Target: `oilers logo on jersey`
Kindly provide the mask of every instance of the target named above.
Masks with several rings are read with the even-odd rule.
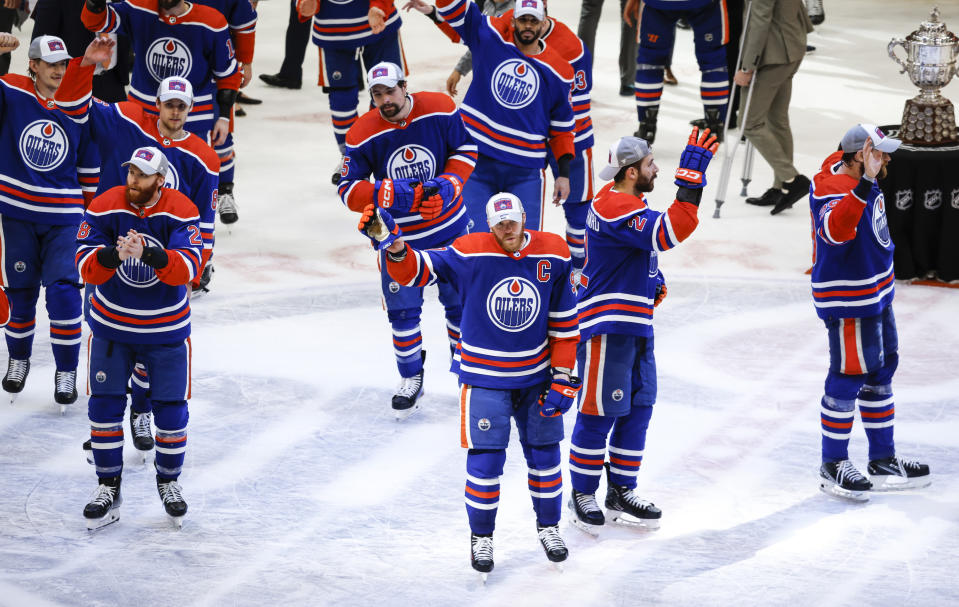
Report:
[[[495,98],[502,105],[511,109],[520,109],[530,104],[537,95],[540,85],[539,76],[536,70],[523,60],[517,59],[509,59],[499,64],[494,71],[492,77],[492,90]]]
[[[141,260],[130,257],[123,261],[116,273],[122,282],[132,287],[139,288],[146,288],[156,284],[159,280],[154,269],[148,265],[144,264]],[[150,234],[139,234],[145,241],[145,247],[155,247],[164,248],[162,243]]]
[[[67,156],[69,151],[69,142],[65,131],[57,122],[50,120],[38,120],[30,123],[22,132],[19,141],[19,151],[25,163],[34,170],[44,172],[53,170],[60,166]]]
[[[181,41],[175,38],[160,37],[147,48],[146,65],[150,73],[157,81],[161,81],[168,77],[175,76],[185,77],[189,75],[192,65],[192,56],[188,47]]]
[[[180,179],[179,175],[173,164],[169,163],[166,175],[165,176],[164,187],[179,191]]]
[[[884,197],[881,193],[876,196],[874,203],[872,228],[877,240],[884,248],[889,248],[891,241],[888,225],[887,216],[885,210]]]
[[[400,147],[391,154],[387,161],[387,174],[393,179],[413,179],[424,182],[433,178],[436,174],[437,163],[433,153],[427,148],[421,145],[414,144]]]
[[[491,290],[487,299],[487,312],[489,317],[496,326],[508,332],[519,332],[529,327],[538,318],[540,307],[540,297],[539,292],[532,283],[521,277],[508,277],[498,282]]]

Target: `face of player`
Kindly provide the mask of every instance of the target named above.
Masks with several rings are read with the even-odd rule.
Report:
[[[128,202],[137,206],[141,206],[150,202],[154,197],[164,181],[164,177],[158,174],[146,174],[136,166],[131,164],[128,167],[127,181],[125,195]]]
[[[48,63],[42,60],[33,59],[29,62],[31,70],[36,74],[36,79],[37,87],[41,94],[55,92],[59,86],[66,69],[68,62],[67,60],[54,63]],[[44,96],[50,96],[45,94]]]
[[[168,131],[175,133],[182,129],[188,116],[190,107],[182,100],[174,98],[157,103],[159,119],[163,127]]]
[[[536,19],[530,15],[523,15],[517,19],[513,19],[514,33],[514,39],[523,45],[531,45],[539,39],[542,30],[543,22]]]
[[[882,166],[877,176],[878,179],[884,179],[887,175],[887,165],[891,159],[890,153],[882,152]],[[863,153],[860,151],[856,153],[855,159],[859,166],[859,171],[860,175],[864,174]]]
[[[649,153],[641,162],[637,179],[634,185],[634,194],[638,196],[643,193],[653,192],[654,187],[654,182],[658,174],[659,170],[653,159],[653,155]]]
[[[400,115],[407,103],[406,86],[398,84],[392,88],[382,84],[378,84],[371,87],[370,91],[374,105],[378,108],[381,114],[385,119],[390,120]]]
[[[500,222],[490,228],[493,235],[499,245],[508,253],[514,253],[520,249],[524,241],[523,229],[526,217],[524,212],[522,223],[509,220]]]

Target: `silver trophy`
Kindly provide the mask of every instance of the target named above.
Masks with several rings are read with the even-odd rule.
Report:
[[[923,22],[918,30],[912,32],[905,40],[897,38],[890,41],[887,48],[890,57],[902,67],[901,73],[907,73],[914,85],[920,88],[920,94],[906,102],[902,119],[900,138],[907,143],[922,145],[937,145],[959,141],[953,104],[940,94],[940,90],[947,85],[957,70],[957,57],[959,53],[959,40],[939,19],[940,14],[938,8],[933,8],[929,21]],[[894,53],[896,46],[901,46],[906,54],[905,62]]]

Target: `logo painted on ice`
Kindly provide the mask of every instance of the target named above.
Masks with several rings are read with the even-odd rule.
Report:
[[[436,159],[429,149],[421,145],[414,144],[401,147],[392,153],[387,161],[387,173],[391,179],[413,179],[424,182],[434,177],[436,169]]]
[[[491,426],[490,420],[486,418],[481,418],[483,419],[478,420],[477,425],[478,429],[484,432],[490,430]]]
[[[105,382],[107,378],[107,374],[103,371],[98,371],[95,375],[96,382],[103,383]]]
[[[143,263],[141,260],[130,257],[125,260],[119,268],[116,275],[127,285],[138,288],[146,288],[156,284],[159,280],[153,268]],[[163,248],[163,245],[155,238],[148,234],[140,234],[145,241],[145,247],[156,246]]]
[[[511,59],[501,63],[494,71],[491,81],[492,90],[497,101],[507,108],[516,109],[522,108],[530,104],[537,94],[540,85],[539,76],[535,69],[526,62],[520,59]]]
[[[959,188],[957,188],[952,190],[951,195],[951,204],[952,208],[959,210]]]
[[[489,293],[487,300],[487,309],[488,315],[495,325],[508,332],[519,332],[529,327],[536,319],[540,309],[540,294],[533,284],[524,278],[516,277],[509,277],[498,282]]]
[[[620,389],[617,389],[612,392],[611,396],[613,400],[618,402],[622,400],[624,396],[624,392]]]
[[[146,53],[146,63],[148,71],[157,81],[161,81],[168,77],[175,76],[186,78],[190,72],[192,65],[192,56],[188,47],[179,39],[163,37],[158,39],[149,46]]]
[[[67,157],[69,150],[69,142],[63,128],[56,122],[49,120],[39,120],[31,123],[22,131],[19,141],[19,151],[25,163],[34,170],[44,172],[53,170],[60,166]]]
[[[878,242],[884,247],[888,248],[891,242],[884,202],[884,196],[879,193],[874,202],[872,227]]]

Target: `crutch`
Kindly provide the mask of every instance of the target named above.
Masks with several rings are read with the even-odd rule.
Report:
[[[741,177],[742,187],[740,194],[741,197],[748,197],[747,186],[751,181],[751,177],[753,169],[755,149],[751,142],[746,141],[743,169]]]

